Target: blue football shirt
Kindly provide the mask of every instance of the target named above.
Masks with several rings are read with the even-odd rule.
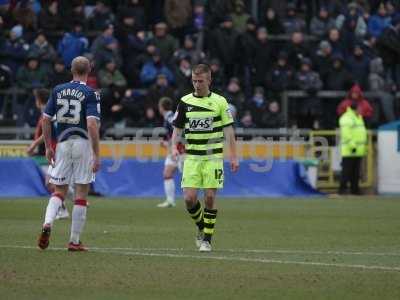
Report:
[[[55,129],[55,136],[58,142],[64,141],[74,134],[82,137],[88,139],[87,126],[87,118],[93,117],[100,121],[100,95],[93,89],[84,83],[76,81],[72,81],[57,86],[53,89],[43,114],[52,120],[53,116],[57,125]]]

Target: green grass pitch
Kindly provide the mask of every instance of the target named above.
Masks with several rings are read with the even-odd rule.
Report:
[[[185,210],[181,200],[175,209],[159,209],[155,207],[159,199],[92,199],[88,212],[88,220],[82,240],[92,251],[85,253],[68,253],[65,248],[69,235],[70,220],[56,221],[49,248],[43,252],[36,248],[36,241],[40,228],[47,199],[0,199],[0,299],[208,299],[400,299],[400,199],[379,197],[337,198],[335,199],[257,199],[253,200],[225,199],[218,200],[219,211],[213,252],[204,254],[197,251],[194,243],[195,227]]]

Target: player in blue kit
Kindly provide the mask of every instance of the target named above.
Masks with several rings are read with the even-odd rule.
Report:
[[[73,77],[72,81],[55,87],[52,92],[43,114],[43,133],[46,151],[46,157],[52,167],[49,182],[55,186],[55,191],[50,198],[46,210],[44,223],[38,241],[39,248],[44,249],[48,248],[51,229],[57,213],[66,196],[70,182],[75,183],[75,197],[73,210],[70,241],[68,245],[68,251],[86,251],[80,240],[80,235],[86,222],[87,198],[90,183],[94,180],[94,174],[100,168],[99,150],[100,95],[85,84],[90,70],[90,61],[84,57],[79,56],[72,61],[71,70]],[[53,117],[57,123],[55,134],[57,141],[56,151],[51,146],[51,121]]]

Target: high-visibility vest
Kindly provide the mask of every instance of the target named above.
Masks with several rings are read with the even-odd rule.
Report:
[[[342,157],[361,157],[366,155],[367,151],[367,130],[364,123],[363,117],[355,112],[351,107],[348,107],[346,111],[339,119],[340,134],[341,146],[341,153]]]

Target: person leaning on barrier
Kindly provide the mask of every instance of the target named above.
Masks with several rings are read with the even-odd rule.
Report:
[[[366,156],[367,150],[367,132],[362,115],[357,112],[357,104],[354,100],[346,110],[339,119],[340,135],[340,141],[341,139],[340,147],[342,159],[342,172],[340,182],[339,194],[345,194],[347,191],[347,185],[350,181],[350,190],[351,194],[358,195],[360,194],[359,185],[360,173],[362,157]]]

